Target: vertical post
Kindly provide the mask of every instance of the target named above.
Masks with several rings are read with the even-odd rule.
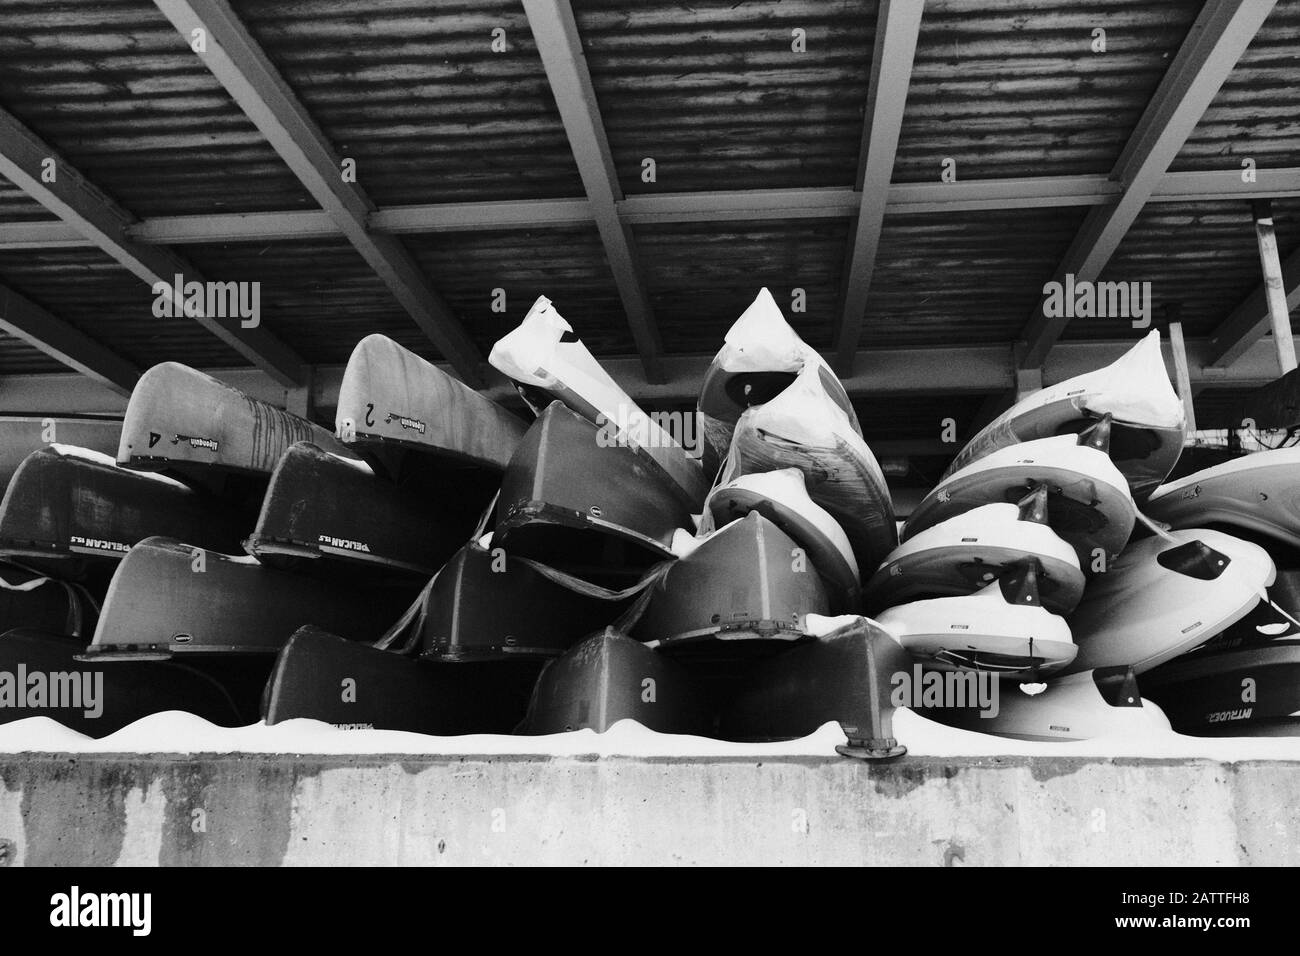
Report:
[[[311,419],[314,412],[313,392],[314,382],[314,371],[309,366],[305,371],[306,381],[303,385],[286,390],[286,410],[303,418]]]
[[[1286,292],[1272,214],[1271,199],[1255,200],[1252,206],[1256,236],[1264,279],[1264,287],[1274,341],[1281,373],[1285,375],[1297,368],[1296,352],[1289,317]]]
[[[1179,303],[1170,303],[1165,309],[1169,322],[1168,329],[1175,370],[1176,386],[1185,408],[1185,435],[1191,435],[1197,431],[1192,388],[1190,381],[1189,366],[1180,316],[1181,310]]]

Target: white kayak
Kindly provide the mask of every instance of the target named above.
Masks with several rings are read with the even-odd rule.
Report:
[[[642,448],[696,504],[702,503],[710,487],[696,452],[689,451],[681,441],[691,439],[683,426],[680,438],[671,434],[641,409],[613,379],[580,340],[563,341],[574,330],[545,296],[539,296],[520,325],[495,343],[488,358],[492,366],[513,380],[537,415],[556,399],[601,428],[610,441]]]
[[[1002,677],[1027,679],[1061,670],[1073,660],[1077,650],[1065,619],[1043,608],[1036,593],[1036,576],[1032,568],[1023,568],[1014,574],[1008,574],[972,595],[921,600],[887,609],[874,619],[910,653],[937,669],[982,670],[996,673]]]
[[[1182,451],[1185,431],[1185,410],[1170,381],[1161,351],[1159,331],[1153,329],[1143,340],[1109,366],[1043,388],[1026,397],[979,432],[953,461],[945,477],[1008,445],[1076,431],[1109,413],[1115,422],[1109,454],[1124,475],[1136,500],[1144,501],[1169,474]]]
[[[827,390],[821,367],[809,363],[784,390],[766,403],[746,409],[739,418],[720,482],[725,484],[741,476],[794,467],[803,473],[809,496],[836,520],[848,537],[859,567],[873,570],[897,543],[896,526],[889,491],[879,464],[843,408]]]
[[[935,487],[907,521],[903,535],[904,541],[957,515],[989,503],[1020,501],[1041,486],[1048,489],[1048,522],[1052,529],[1076,550],[1082,568],[1089,571],[1103,555],[1108,562],[1119,554],[1131,536],[1137,513],[1127,482],[1104,451],[1092,444],[1079,444],[1089,433],[1040,439],[1002,448],[948,476]]]
[[[1179,480],[1160,486],[1143,508],[1149,516],[1174,528],[1201,527],[1208,525],[1222,525],[1262,535],[1290,546],[1300,548],[1300,446],[1258,452],[1202,470]]]
[[[927,708],[920,711],[923,715],[954,727],[1021,740],[1052,742],[1066,742],[1112,736],[1129,738],[1172,732],[1170,721],[1158,705],[1141,697],[1133,672],[1125,667],[1080,672],[1054,679],[1041,692],[1032,695],[1013,682],[1002,681],[995,714],[983,716],[974,708]]]
[[[708,498],[700,528],[700,537],[757,511],[787,534],[803,551],[813,567],[826,579],[838,596],[845,610],[856,609],[860,586],[859,569],[847,536],[832,516],[809,497],[802,472],[794,467],[775,471],[742,476],[715,489]]]
[[[1070,623],[1080,650],[1070,670],[1129,665],[1139,674],[1208,641],[1246,615],[1255,607],[1276,577],[1275,564],[1263,548],[1221,532],[1204,529],[1189,529],[1134,541],[1105,573],[1092,578]]]
[[[1000,577],[1007,567],[1030,556],[1039,562],[1038,586],[1044,606],[1055,613],[1069,614],[1083,595],[1085,577],[1073,547],[1059,537],[1047,523],[1047,489],[1040,489],[1021,504],[991,503],[957,515],[916,534],[893,551],[868,582],[863,594],[868,614],[917,599],[963,595],[981,589]]]
[[[853,429],[861,434],[857,419],[842,385],[821,356],[803,341],[787,321],[767,288],[762,288],[753,302],[727,332],[722,349],[717,353],[705,375],[698,404],[706,447],[706,472],[726,456],[737,421],[746,408],[769,401],[787,387],[807,365],[818,366],[828,395],[843,409]]]

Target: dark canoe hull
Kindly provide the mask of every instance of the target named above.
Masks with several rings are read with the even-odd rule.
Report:
[[[490,486],[476,481],[468,488],[457,488],[448,480],[441,489],[413,488],[375,475],[368,467],[330,454],[309,443],[296,443],[286,452],[273,474],[255,530],[244,547],[264,564],[296,570],[327,570],[330,566],[348,573],[360,567],[433,575],[470,536],[492,493]]]
[[[46,578],[40,585],[31,590],[18,590],[0,586],[0,634],[15,628],[31,628],[46,631],[87,634],[82,639],[84,644],[96,622],[94,611],[69,584]],[[23,585],[43,576],[24,569],[19,569],[0,560],[0,577],[12,585]]]
[[[148,370],[137,383],[127,408],[117,458],[120,465],[139,470],[164,471],[207,484],[226,474],[268,479],[286,450],[296,442],[307,441],[344,456],[351,454],[335,441],[331,433],[309,421],[254,398],[203,373],[176,363],[165,363]]]
[[[829,721],[838,722],[849,739],[849,746],[840,750],[848,756],[869,757],[897,756],[904,752],[893,738],[891,691],[893,674],[910,670],[912,659],[888,634],[864,618],[823,637],[811,640],[752,666],[721,713],[720,737],[739,741],[758,741],[799,738],[810,734]]]
[[[337,433],[345,444],[388,475],[396,478],[407,471],[405,457],[435,456],[451,466],[468,465],[497,475],[505,468],[527,427],[520,419],[390,339],[378,334],[366,337],[353,350],[341,384],[337,416]]]
[[[1177,732],[1194,736],[1300,736],[1300,668],[1300,640],[1290,639],[1225,650],[1200,651],[1174,659],[1142,676],[1143,693],[1162,707]]]
[[[6,488],[14,472],[29,454],[55,443],[90,449],[111,456],[116,456],[120,443],[122,424],[120,420],[93,418],[73,418],[22,416],[0,416],[0,490]]]
[[[587,635],[614,621],[627,606],[627,602],[611,602],[578,594],[554,583],[520,561],[510,559],[504,551],[488,552],[475,545],[466,545],[439,574],[427,599],[422,641],[423,655],[426,659],[448,661],[543,659],[557,656]]]
[[[648,607],[633,635],[639,640],[663,646],[666,650],[725,654],[763,651],[762,645],[803,640],[802,621],[807,614],[830,614],[831,599],[824,581],[788,535],[755,511],[718,531],[689,555],[676,561],[657,585]]]
[[[578,575],[611,579],[635,577],[654,563],[673,557],[670,546],[675,529],[693,527],[690,502],[643,450],[616,445],[601,447],[598,428],[557,401],[548,407],[528,431],[512,459],[502,481],[493,545]]]
[[[611,630],[589,638],[547,665],[537,683],[520,733],[541,735],[588,729],[602,733],[621,720],[630,719],[661,733],[707,735],[712,723],[703,690],[682,665],[634,640]]]
[[[264,679],[264,671],[250,673],[251,680],[224,682],[214,675],[192,666],[163,662],[86,663],[75,659],[85,646],[85,639],[25,627],[0,635],[0,673],[15,675],[15,681],[27,684],[26,706],[0,706],[0,723],[32,717],[48,717],[80,733],[99,739],[151,714],[182,710],[221,726],[241,726],[256,721],[256,689],[250,695],[248,687]],[[30,674],[44,674],[47,690],[43,706],[29,694],[33,689]],[[63,690],[56,701],[51,693],[56,684]],[[86,704],[98,704],[88,715]]]
[[[314,719],[351,729],[397,730],[444,736],[480,733],[509,734],[525,716],[530,692],[541,668],[540,662],[518,661],[463,663],[438,663],[418,660],[339,637],[316,628],[305,627],[293,635],[278,656],[268,687],[263,715],[269,725],[296,718]]]
[[[297,629],[310,624],[358,639],[376,638],[397,620],[415,595],[412,589],[364,588],[300,576],[261,566],[250,558],[237,559],[214,552],[203,552],[170,539],[150,538],[136,546],[120,564],[113,578],[88,655],[132,659],[161,659],[193,655],[276,654]]]
[[[41,561],[44,566],[59,567],[62,576],[78,575],[89,563],[117,564],[137,542],[154,535],[174,537],[208,549],[237,551],[242,519],[232,507],[178,484],[77,455],[44,450],[31,454],[16,471],[0,506],[0,554]]]

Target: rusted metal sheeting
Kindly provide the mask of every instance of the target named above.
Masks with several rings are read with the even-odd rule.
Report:
[[[726,331],[752,301],[761,286],[768,286],[789,322],[810,345],[825,350],[832,347],[848,221],[785,220],[719,224],[693,223],[636,226],[635,233],[654,310],[670,352],[711,354],[721,347]],[[796,288],[804,290],[804,312],[794,312]]]
[[[1249,202],[1185,203],[1150,204],[1141,212],[1099,281],[1152,282],[1153,326],[1164,327],[1162,308],[1166,303],[1179,302],[1185,334],[1190,338],[1208,336],[1231,311],[1263,281]],[[1146,334],[1122,318],[1075,318],[1068,325],[1064,339],[1098,339],[1136,337]],[[1300,200],[1279,200],[1273,203],[1279,247],[1284,257],[1300,246]]]
[[[878,4],[859,0],[762,0],[738,4],[733,0],[699,0],[691,3],[643,2],[631,4],[617,0],[575,0],[573,5],[622,187],[627,194],[713,189],[851,185],[855,180]],[[642,182],[642,160],[655,159],[657,182]],[[804,31],[804,52],[795,52],[795,29]]]
[[[458,233],[405,237],[406,243],[426,273],[437,276],[441,292],[461,318],[471,336],[486,353],[494,342],[521,321],[538,295],[548,296],[587,346],[597,355],[628,355],[636,352],[595,225],[581,225],[546,230]],[[495,290],[504,290],[505,312],[493,312]]]
[[[1277,4],[1209,107],[1171,167],[1175,170],[1224,170],[1230,176],[1241,176],[1243,158],[1254,158],[1258,168],[1294,167],[1300,164],[1300,3],[1285,0]]]
[[[0,103],[74,166],[136,215],[144,216],[312,207],[304,190],[181,37],[149,0],[98,0],[93,4],[68,0],[7,0],[0,4]]]
[[[985,0],[927,0],[894,172],[898,182],[939,181],[943,159],[955,159],[958,179],[1109,173],[1198,11],[1199,4],[1176,0],[1022,0],[993,4]],[[1093,53],[1093,30],[1105,30],[1106,53]]]
[[[51,220],[56,218],[42,206],[4,177],[0,177],[0,223]]]
[[[275,4],[238,0],[232,6],[341,155],[357,160],[358,181],[377,204],[581,196],[582,186],[521,5],[515,0],[384,0],[295,0]],[[505,52],[493,53],[493,30],[504,30]]]
[[[1009,343],[1020,333],[1024,316],[1034,305],[1081,223],[1085,209],[1061,208],[886,217],[861,345],[865,348],[911,347]]]
[[[209,280],[258,282],[263,319],[310,364],[345,364],[357,342],[369,333],[382,333],[423,354],[431,356],[431,345],[364,260],[347,241],[341,238],[258,244],[202,244],[187,246],[184,252]]]
[[[142,370],[163,361],[179,361],[199,367],[226,367],[247,366],[248,362],[189,318],[156,317],[153,313],[154,296],[149,285],[141,282],[101,251],[90,248],[34,250],[0,252],[0,281],[121,355]],[[273,329],[273,321],[264,314],[263,321]],[[49,371],[67,371],[57,363]],[[0,349],[7,352],[10,344],[6,342]]]

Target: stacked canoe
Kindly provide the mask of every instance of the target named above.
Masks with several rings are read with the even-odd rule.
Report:
[[[357,343],[342,379],[333,429],[288,413],[197,370],[169,362],[140,377],[123,420],[0,418],[0,671],[73,673],[105,687],[95,707],[0,709],[0,721],[42,714],[99,737],[151,713],[181,709],[225,726],[308,718],[347,728],[395,729],[429,734],[601,732],[626,719],[661,732],[750,741],[800,737],[836,721],[852,757],[898,756],[891,712],[904,705],[952,727],[1038,741],[1152,732],[1293,734],[1300,722],[1300,448],[1264,452],[1167,483],[1184,445],[1183,408],[1169,382],[1155,331],[1110,365],[1033,393],[974,435],[903,523],[841,381],[763,289],[726,334],[691,413],[649,414],[634,403],[545,296],[492,349],[489,362],[514,384],[526,421],[390,339],[374,334]]]

